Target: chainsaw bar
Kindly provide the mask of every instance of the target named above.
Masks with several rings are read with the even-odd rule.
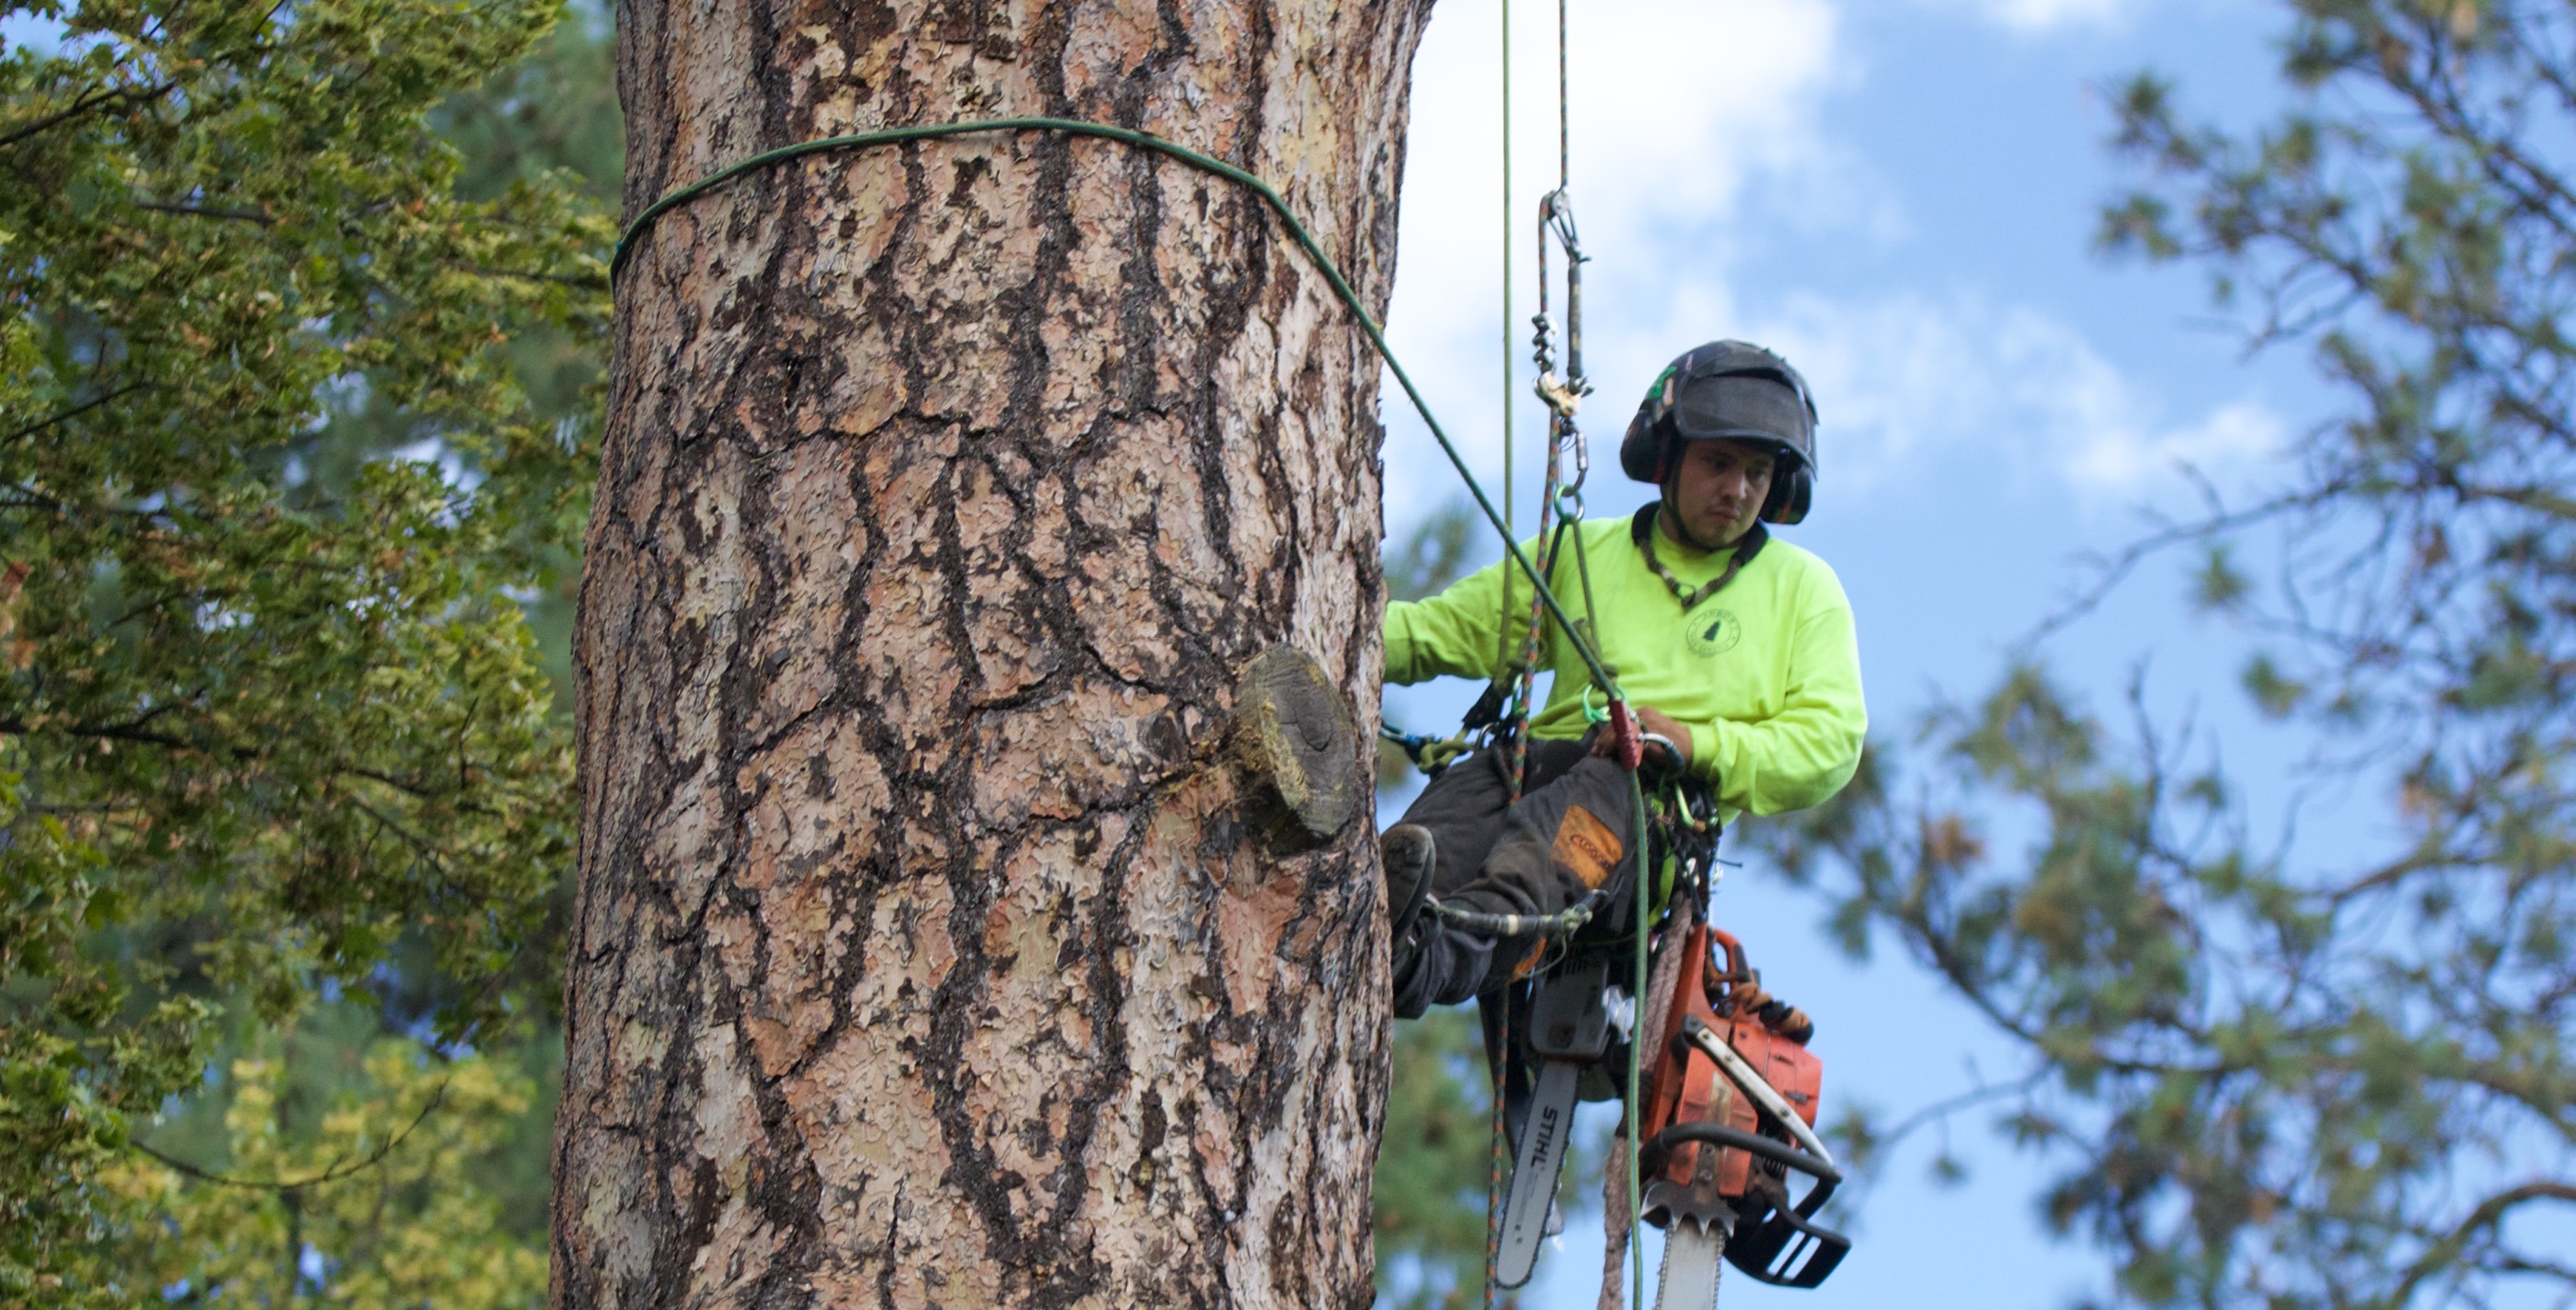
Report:
[[[1505,1212],[1497,1261],[1497,1284],[1503,1288],[1519,1288],[1531,1278],[1569,1141],[1582,1066],[1572,1061],[1550,1060],[1542,1065],[1522,1135]]]
[[[1688,1219],[1676,1219],[1667,1227],[1654,1310],[1715,1310],[1723,1265],[1723,1254],[1731,1236],[1731,1220],[1704,1224]]]
[[[1527,1051],[1539,1059],[1539,1072],[1526,1116],[1520,1120],[1514,1172],[1497,1251],[1496,1282],[1502,1288],[1519,1288],[1529,1280],[1547,1229],[1584,1072],[1603,1057],[1609,1046],[1611,1026],[1605,996],[1610,962],[1603,958],[1564,965],[1537,991],[1528,1020]]]

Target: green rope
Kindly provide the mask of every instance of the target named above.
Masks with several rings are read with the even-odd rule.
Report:
[[[1512,296],[1511,23],[1510,0],[1499,0],[1500,73],[1500,219],[1501,361],[1500,380],[1503,513],[1505,538],[1514,538],[1513,325]],[[1504,1088],[1503,1066],[1493,1068],[1491,1083],[1497,1111],[1493,1119],[1487,1204],[1489,1217],[1483,1299],[1484,1310],[1495,1310],[1498,1293],[1496,1282],[1501,1232],[1499,1213],[1503,1180],[1502,1158],[1506,1147],[1505,1120],[1501,1110]],[[1511,663],[1512,617],[1516,610],[1512,574],[1506,569],[1497,630],[1497,669],[1508,669]],[[1527,705],[1525,695],[1516,701],[1511,731],[1512,798],[1519,799],[1520,759],[1525,748]],[[1544,553],[1538,563],[1547,566]]]
[[[1020,117],[889,129],[811,140],[759,153],[671,193],[644,209],[620,236],[611,258],[612,285],[637,240],[659,216],[741,175],[805,155],[840,149],[862,149],[971,134],[1044,131],[1112,140],[1162,154],[1240,184],[1258,195],[1326,278],[1338,298],[1349,309],[1454,468],[1521,573],[1530,580],[1543,605],[1567,633],[1592,676],[1610,695],[1625,698],[1598,653],[1574,628],[1562,605],[1511,533],[1508,526],[1388,344],[1381,329],[1339,269],[1272,186],[1246,170],[1144,131],[1083,120],[1042,117]]]
[[[1642,779],[1631,771],[1632,816],[1636,858],[1634,900],[1633,1002],[1636,1013],[1628,1047],[1628,1063],[1625,1093],[1626,1163],[1629,1220],[1627,1238],[1630,1247],[1633,1287],[1631,1310],[1644,1310],[1645,1276],[1642,1231],[1642,1178],[1640,1160],[1642,1098],[1641,1077],[1641,1048],[1651,1037],[1644,1030],[1649,979],[1649,912],[1653,873],[1649,867],[1649,820]]]
[[[1500,0],[1501,272],[1502,308],[1501,337],[1501,381],[1504,514],[1507,532],[1513,522],[1513,397],[1514,336],[1511,251],[1513,231],[1512,200],[1512,117],[1510,0]],[[1504,611],[1511,611],[1510,594],[1506,589]]]

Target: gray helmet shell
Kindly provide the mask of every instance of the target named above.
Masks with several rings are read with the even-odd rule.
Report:
[[[1734,339],[1704,344],[1676,358],[1651,385],[1620,444],[1621,469],[1630,479],[1662,486],[1682,441],[1724,439],[1771,447],[1780,463],[1760,518],[1787,525],[1802,521],[1809,507],[1816,470],[1816,408],[1805,380],[1782,356],[1759,346]]]

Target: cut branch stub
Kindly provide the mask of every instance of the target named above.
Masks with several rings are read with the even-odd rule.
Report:
[[[1266,648],[1243,668],[1236,687],[1232,749],[1244,781],[1247,818],[1276,851],[1309,850],[1327,843],[1350,823],[1359,797],[1355,726],[1345,701],[1316,660],[1294,647],[1279,645]]]

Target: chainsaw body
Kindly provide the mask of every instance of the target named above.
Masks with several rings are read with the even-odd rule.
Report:
[[[1849,1239],[1811,1222],[1840,1181],[1840,1174],[1814,1133],[1822,1080],[1821,1062],[1802,1044],[1813,1028],[1798,1012],[1765,996],[1734,937],[1702,925],[1688,938],[1664,1028],[1651,1048],[1657,1058],[1642,1117],[1643,1219],[1674,1234],[1722,1235],[1725,1260],[1761,1282],[1804,1288],[1819,1286],[1849,1251]],[[1800,1175],[1807,1181],[1804,1197],[1791,1196]]]

